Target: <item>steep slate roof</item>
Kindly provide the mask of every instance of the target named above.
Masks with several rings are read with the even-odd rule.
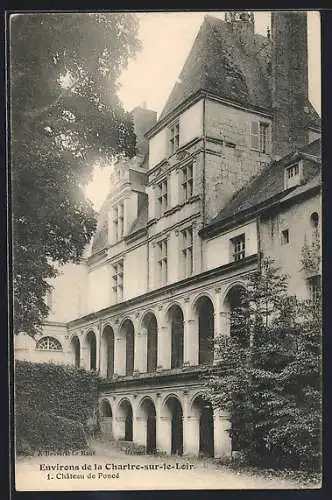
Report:
[[[231,101],[266,109],[271,107],[270,79],[268,70],[268,66],[271,56],[271,43],[267,37],[255,34],[251,44],[242,45],[236,34],[232,30],[230,24],[209,15],[205,17],[188,57],[180,74],[179,80],[174,87],[158,120],[164,117],[189,96],[200,90],[206,90]]]
[[[280,194],[285,193],[285,198],[291,191],[292,195],[296,189],[308,189],[310,185],[316,183],[315,177],[320,176],[321,168],[320,162],[321,156],[321,141],[318,139],[300,149],[297,153],[292,152],[278,161],[273,162],[267,165],[259,175],[253,177],[242,189],[237,192],[216,217],[211,220],[207,227],[211,226],[217,223],[221,223],[228,218],[237,215],[271,199]],[[298,153],[308,160],[305,170],[305,185],[285,191],[284,188],[284,168],[288,165],[292,163],[292,160],[297,154]]]

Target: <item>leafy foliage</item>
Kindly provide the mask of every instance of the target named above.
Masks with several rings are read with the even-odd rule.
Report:
[[[99,14],[67,14],[22,14],[12,16],[10,25],[11,139],[11,152],[13,237],[14,328],[16,333],[22,331],[34,336],[48,312],[44,299],[50,287],[47,280],[56,276],[57,269],[54,263],[78,262],[96,227],[95,213],[91,204],[84,196],[83,187],[91,178],[93,166],[98,163],[106,164],[119,155],[132,156],[135,152],[135,138],[130,115],[125,112],[116,94],[120,74],[140,46],[137,36],[138,26],[134,15],[125,13]]]
[[[65,451],[82,450],[87,448],[87,442],[83,427],[79,422],[73,421],[68,419],[32,409],[20,408],[16,415],[16,453],[20,455],[32,454],[37,451],[40,452],[48,450],[57,451]]]
[[[83,369],[78,369],[74,367],[49,363],[34,363],[17,360],[15,364],[15,401],[17,409],[21,408],[36,410],[50,414],[81,422],[84,426],[87,423],[89,418],[93,416],[98,400],[98,376],[93,372],[89,372]]]
[[[273,261],[267,258],[263,260],[261,269],[248,277],[246,288],[240,299],[240,305],[231,312],[231,337],[226,340],[221,336],[216,342],[218,365],[211,368],[209,375],[205,380],[207,397],[218,407],[231,413],[233,447],[244,452],[251,462],[276,467],[317,467],[320,461],[321,391],[321,308],[319,299],[314,303],[310,300],[298,301],[287,294],[287,277],[280,274]]]

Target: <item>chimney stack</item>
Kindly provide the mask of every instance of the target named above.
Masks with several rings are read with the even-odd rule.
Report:
[[[308,104],[308,59],[307,36],[307,17],[305,12],[284,12],[280,11],[271,13],[272,68],[272,94],[273,128],[272,132],[273,154],[275,158],[281,157],[303,146],[308,143],[309,138],[305,123],[306,115],[305,111]]]
[[[150,110],[146,108],[146,103],[144,103],[142,107],[138,106],[133,109],[131,113],[133,120],[134,126],[134,130],[136,137],[136,146],[137,154],[145,155],[148,150],[148,140],[144,136],[147,131],[156,123],[157,119],[157,112]]]

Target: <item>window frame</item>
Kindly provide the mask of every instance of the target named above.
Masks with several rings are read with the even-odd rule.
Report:
[[[120,201],[112,207],[112,222],[114,238],[113,239],[115,243],[116,243],[122,240],[124,236],[124,201]]]
[[[123,300],[124,282],[124,261],[122,258],[111,264],[112,268],[112,288],[114,296],[115,302],[116,303],[122,302]]]
[[[183,268],[183,273],[182,273],[184,277],[190,277],[193,273],[193,230],[192,226],[188,226],[180,231],[181,239],[181,262],[183,265],[182,270]]]
[[[307,282],[310,299],[311,301],[315,303],[317,301],[318,297],[318,290],[321,290],[322,285],[321,280],[321,275],[317,274],[308,278],[307,277]]]
[[[193,168],[193,160],[191,160],[181,167],[181,198],[183,202],[186,202],[190,200],[190,199],[193,195],[193,177],[194,173]]]
[[[169,129],[169,154],[172,155],[179,149],[180,145],[180,123],[179,119],[177,119],[168,127]]]
[[[251,148],[252,149],[259,152],[263,154],[270,154],[271,136],[271,127],[270,123],[264,120],[251,120],[250,136],[250,140]]]
[[[162,217],[164,215],[168,208],[168,177],[166,176],[157,183],[157,187],[158,193],[156,198],[157,204],[157,215],[158,217]]]
[[[157,273],[158,283],[161,286],[168,284],[168,237],[166,237],[161,239],[156,242],[157,253],[156,258]]]
[[[54,337],[48,335],[43,337],[37,341],[36,346],[36,350],[40,351],[63,352],[63,348],[61,342],[57,339]],[[40,347],[40,344],[44,342],[45,341],[47,341],[47,347],[45,348]],[[50,341],[54,342],[54,344],[58,346],[55,348],[50,348]]]
[[[290,240],[289,228],[284,228],[286,229],[281,230],[280,237],[280,241],[282,246],[287,245],[289,244]]]
[[[231,246],[232,254],[231,252],[233,262],[237,262],[246,258],[246,242],[245,233],[241,233],[241,234],[231,238]],[[240,244],[240,248],[236,248],[238,244]]]

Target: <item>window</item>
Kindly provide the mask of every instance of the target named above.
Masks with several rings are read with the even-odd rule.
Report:
[[[158,206],[157,213],[159,217],[162,216],[167,209],[168,203],[168,190],[167,179],[165,179],[159,183],[157,187],[158,189],[158,196],[157,200]]]
[[[173,154],[179,147],[179,122],[175,122],[170,128],[170,154]]]
[[[114,297],[116,302],[120,302],[123,298],[123,260],[122,260],[112,265],[112,271],[113,269],[112,278],[112,288],[114,293]]]
[[[116,242],[120,241],[123,237],[124,231],[124,206],[123,201],[113,208],[113,221],[114,241]]]
[[[183,268],[182,266],[184,276],[187,277],[191,275],[193,271],[193,241],[192,228],[187,228],[181,232],[182,246],[181,250],[182,262]]]
[[[157,261],[158,273],[159,285],[163,285],[167,283],[168,274],[167,276],[167,239],[165,239],[157,243]]]
[[[288,189],[297,186],[301,183],[303,175],[303,167],[301,159],[300,161],[296,163],[285,168],[285,174],[284,179],[285,189]]]
[[[246,235],[242,234],[241,235],[231,240],[232,244],[233,256],[233,260],[236,261],[240,260],[245,258],[245,236]]]
[[[310,219],[310,223],[312,228],[317,229],[319,222],[319,216],[317,212],[315,212],[311,214]]]
[[[297,176],[299,173],[299,167],[298,163],[287,168],[287,177],[288,179],[292,179],[292,178]]]
[[[37,342],[36,348],[37,350],[50,351],[62,351],[62,346],[60,342],[55,338],[51,337],[44,337]]]
[[[317,275],[312,277],[308,279],[308,284],[310,296],[310,299],[314,302],[318,302],[316,301],[320,298],[321,292],[321,276]]]
[[[266,123],[261,122],[259,125],[260,140],[259,141],[259,148],[260,152],[265,153],[269,152],[268,151],[268,139],[269,125]]]
[[[182,169],[182,191],[183,201],[186,201],[191,198],[191,197],[193,193],[193,164],[192,162],[189,164],[185,165]]]
[[[257,150],[263,153],[269,153],[269,142],[270,127],[267,122],[263,122],[253,121],[251,124],[251,148]]]
[[[290,230],[286,229],[281,232],[281,245],[285,245],[289,243],[289,231]]]

